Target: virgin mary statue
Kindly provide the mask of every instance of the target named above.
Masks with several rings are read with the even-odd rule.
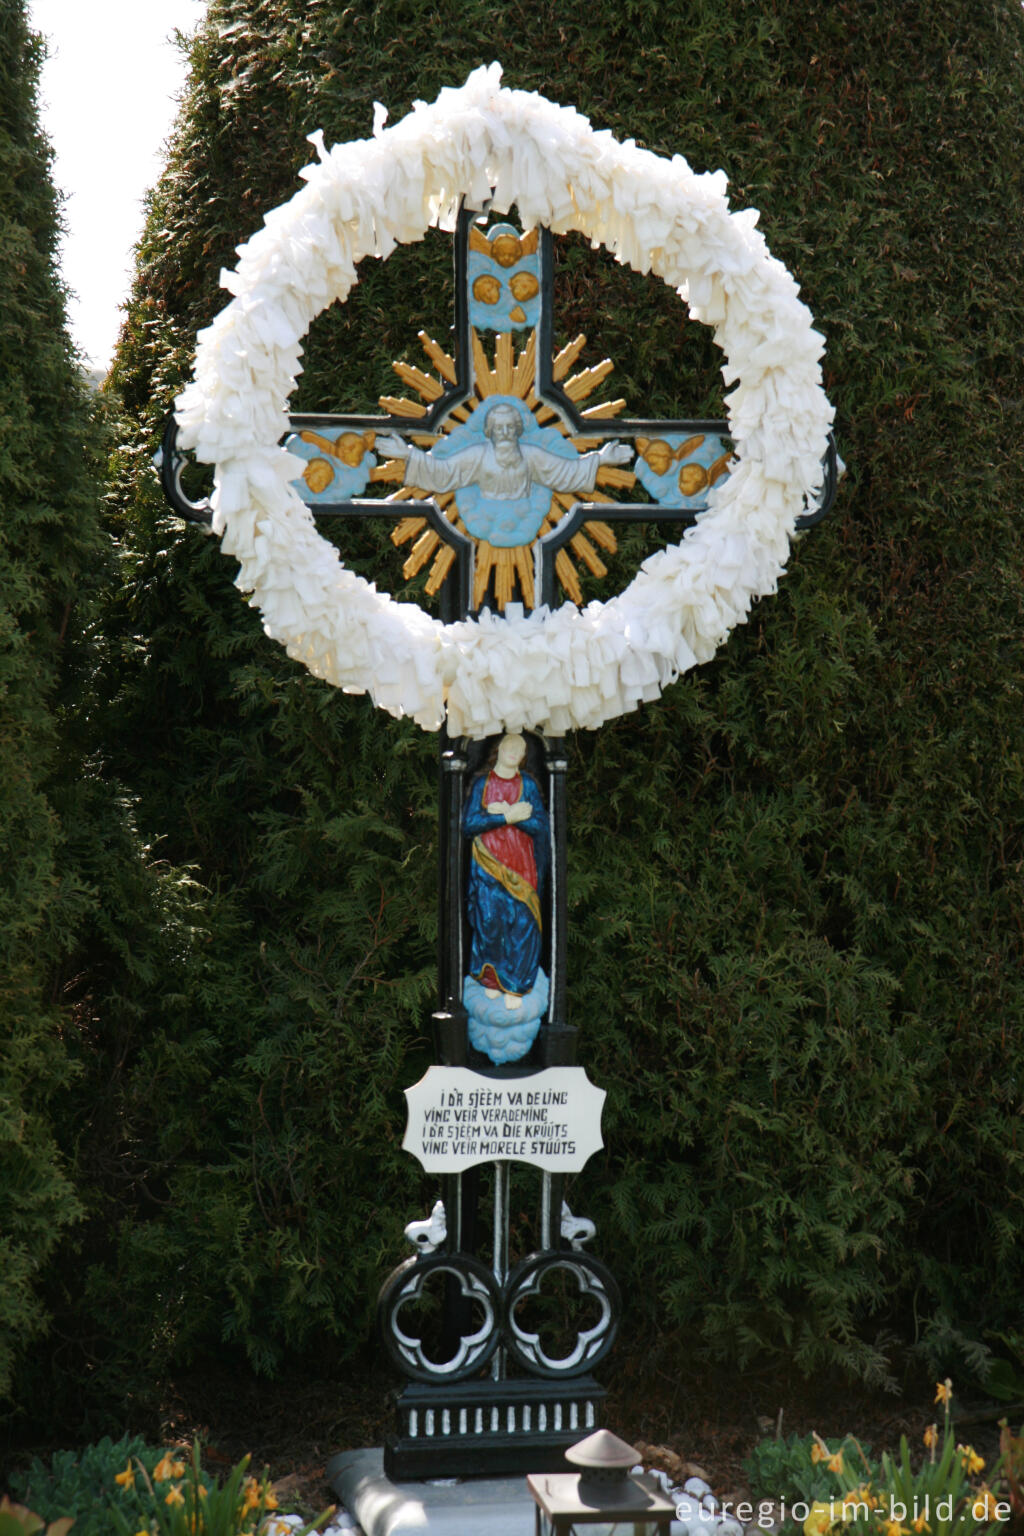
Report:
[[[492,768],[473,780],[463,813],[463,834],[472,840],[468,884],[467,915],[471,933],[469,964],[464,989],[471,1043],[496,1062],[515,1060],[528,1052],[547,1004],[548,981],[540,965],[542,934],[541,891],[547,864],[549,825],[537,781],[521,770],[527,746],[520,734],[503,736]]]

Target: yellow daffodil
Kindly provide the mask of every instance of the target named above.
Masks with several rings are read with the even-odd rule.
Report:
[[[972,1506],[972,1513],[976,1521],[983,1522],[993,1522],[998,1519],[997,1504],[990,1489],[984,1485],[978,1492]]]
[[[938,1437],[937,1426],[931,1423],[924,1432],[923,1441],[926,1449],[930,1451],[934,1450],[936,1446]]]
[[[952,1384],[951,1379],[947,1378],[945,1382],[937,1383],[936,1390],[935,1403],[948,1406],[952,1396]]]
[[[134,1486],[134,1472],[129,1461],[124,1471],[115,1475],[115,1482],[123,1488],[129,1488]]]
[[[811,1459],[813,1464],[818,1464],[826,1460],[829,1454],[827,1448],[816,1441],[812,1446],[811,1451]]]
[[[931,1527],[922,1515],[918,1515],[912,1523],[914,1531],[920,1536],[922,1532],[931,1532]]]
[[[170,1489],[165,1498],[165,1503],[169,1506],[179,1506],[184,1504],[184,1497],[181,1491],[180,1487],[175,1486]]]
[[[826,1536],[833,1524],[833,1518],[830,1505],[816,1500],[811,1506],[808,1516],[803,1525],[804,1536]]]
[[[844,1467],[842,1452],[840,1451],[831,1456],[828,1461],[828,1470],[838,1475],[842,1475]]]
[[[884,1522],[884,1526],[885,1536],[909,1536],[908,1529],[898,1521],[894,1520],[889,1520]]]
[[[251,1511],[258,1508],[260,1504],[260,1492],[255,1479],[247,1476],[243,1485],[243,1504],[241,1513],[243,1517]]]
[[[167,1452],[153,1470],[154,1481],[161,1482],[184,1477],[185,1473],[184,1463],[179,1460],[174,1459],[171,1452]]]
[[[958,1445],[957,1449],[961,1455],[963,1465],[969,1476],[975,1476],[983,1470],[985,1465],[984,1459],[979,1456],[971,1446]]]
[[[278,1508],[278,1501],[269,1488],[264,1491],[264,1506],[266,1510],[271,1511]]]

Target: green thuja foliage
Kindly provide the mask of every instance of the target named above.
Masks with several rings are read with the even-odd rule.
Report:
[[[203,987],[210,986],[204,898],[189,871],[176,869],[138,834],[129,793],[112,776],[100,742],[103,712],[95,684],[104,650],[98,619],[101,592],[117,571],[110,539],[102,527],[102,481],[119,425],[114,407],[87,389],[65,328],[65,294],[55,272],[60,223],[47,145],[40,134],[35,103],[41,44],[28,30],[23,4],[0,5],[0,1394],[5,1415],[39,1408],[52,1425],[60,1392],[79,1410],[83,1375],[107,1383],[106,1351],[81,1310],[83,1283],[107,1294],[111,1238],[127,1211],[142,1221],[153,1158],[139,1155],[117,1089],[152,1020],[168,1021],[186,1009],[200,1019]],[[44,1368],[22,1365],[27,1344],[48,1329]]]
[[[540,4],[216,0],[190,48],[191,76],[165,173],[153,192],[115,374],[132,426],[112,465],[110,508],[122,579],[104,612],[105,752],[134,797],[143,839],[208,890],[190,964],[168,954],[176,993],[157,1015],[125,1011],[117,1046],[98,1038],[82,1058],[118,1140],[84,1132],[80,1149],[108,1193],[107,1245],[97,1238],[89,1280],[95,1312],[116,1293],[120,1332],[103,1347],[155,1364],[228,1343],[262,1370],[305,1348],[344,1354],[367,1337],[374,1284],[401,1255],[400,1225],[436,1195],[402,1151],[403,1089],[429,1060],[436,841],[433,741],[308,677],[271,643],[232,586],[233,562],[167,512],[148,461],[201,329],[226,300],[217,276],[265,213],[292,194],[315,127],[331,142],[369,133],[375,99],[397,116],[496,56],[510,84],[578,105],[596,125],[729,176],[734,206],[757,204],[771,249],[795,272],[827,343],[825,370],[847,472],[833,516],[797,545],[785,583],[713,661],[638,714],[571,741],[570,1004],[585,1062],[608,1090],[605,1144],[569,1198],[599,1221],[599,1244],[629,1296],[629,1332],[656,1326],[734,1362],[777,1358],[887,1380],[902,1346],[1016,1324],[1024,1234],[1017,1124],[1022,1085],[1022,568],[1021,161],[1024,18],[1017,0],[880,6],[860,0],[697,0],[679,8],[637,0],[540,0]],[[631,411],[686,415],[722,409],[715,349],[665,289],[568,240],[560,245],[557,338],[586,331],[589,362],[610,354]],[[450,246],[435,235],[363,269],[354,295],[312,325],[294,407],[372,410],[398,355],[418,362],[417,329],[446,336]],[[336,534],[352,566],[398,591],[401,557],[369,522]],[[649,544],[635,533],[601,593],[628,579]]]
[[[0,956],[0,1395],[5,1394],[19,1350],[46,1322],[38,1281],[60,1233],[81,1211],[52,1132],[53,1099],[68,1075],[50,959],[76,925],[83,898],[82,886],[62,856],[62,822],[53,794],[62,719],[72,688],[67,657],[82,629],[77,597],[82,577],[98,554],[97,481],[84,444],[91,428],[89,403],[64,331],[64,297],[54,273],[58,223],[48,147],[39,135],[35,99],[40,48],[25,25],[24,6],[7,3],[0,13]]]

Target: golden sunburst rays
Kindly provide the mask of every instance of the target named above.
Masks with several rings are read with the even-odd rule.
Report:
[[[539,400],[535,392],[537,331],[533,331],[519,351],[511,331],[496,335],[492,361],[474,328],[470,330],[475,384],[473,397],[447,414],[439,434],[407,433],[414,446],[428,450],[472,415],[492,395],[517,397],[531,410],[539,425],[557,428],[581,454],[601,447],[603,439],[573,434],[553,408]],[[630,488],[636,483],[632,471],[603,465],[597,471],[597,490],[586,493],[552,491],[549,509],[533,541],[516,547],[497,547],[482,539],[475,540],[474,609],[481,605],[494,578],[494,600],[501,611],[518,595],[527,607],[535,606],[533,545],[581,501],[611,504],[616,498],[607,492]],[[423,330],[418,337],[437,378],[408,363],[394,362],[395,373],[418,398],[384,396],[380,408],[411,423],[426,416],[429,407],[457,377],[455,360]],[[410,516],[400,520],[390,535],[396,546],[412,545],[403,567],[403,577],[409,581],[430,564],[425,591],[435,595],[451,571],[456,555],[422,517]],[[608,573],[599,551],[616,552],[616,536],[605,522],[591,522],[556,556],[556,574],[561,587],[575,604],[582,603],[579,564],[600,578]],[[610,360],[571,374],[587,338],[580,335],[561,350],[553,360],[553,377],[575,403],[588,398],[614,369]],[[403,484],[405,464],[393,458],[376,466],[370,473],[371,481],[399,483],[388,501],[428,499],[431,493]],[[433,495],[440,510],[462,533],[468,533],[458,513],[454,491]],[[588,407],[580,415],[607,419],[625,408],[622,399]]]

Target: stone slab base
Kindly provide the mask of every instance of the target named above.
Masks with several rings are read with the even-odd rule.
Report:
[[[453,1485],[435,1486],[424,1482],[396,1483],[384,1476],[382,1448],[342,1452],[327,1463],[327,1479],[341,1501],[367,1536],[474,1536],[534,1536],[536,1504],[527,1489],[525,1477],[467,1479]]]

